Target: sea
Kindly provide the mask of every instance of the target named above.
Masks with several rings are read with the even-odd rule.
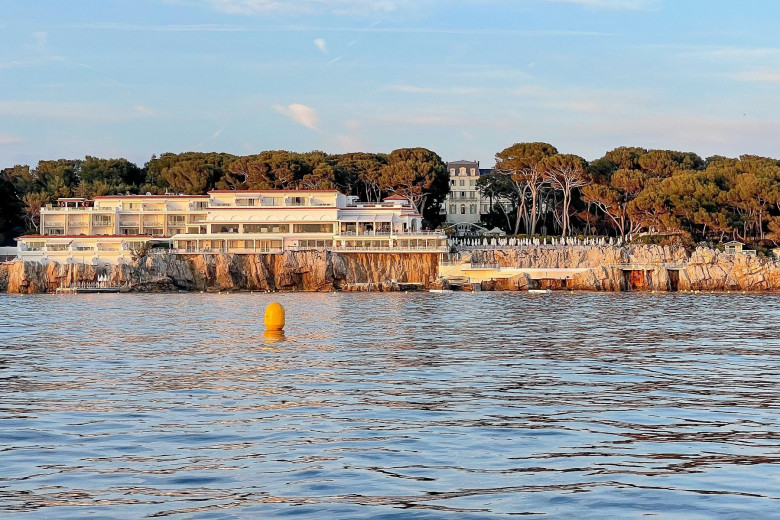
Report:
[[[780,518],[780,296],[755,294],[552,293],[474,293],[379,293],[0,295],[0,518],[362,518],[381,519],[596,518],[750,519]],[[274,300],[285,306],[287,322],[284,337],[265,337],[264,308]]]

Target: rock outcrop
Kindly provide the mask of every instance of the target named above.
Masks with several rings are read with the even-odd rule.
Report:
[[[437,278],[438,254],[340,254],[321,251],[302,251],[273,255],[269,254],[247,255],[228,254],[210,255],[186,255],[152,254],[133,262],[113,266],[26,262],[16,261],[0,265],[0,292],[19,293],[25,294],[55,292],[57,288],[95,282],[101,277],[108,277],[111,284],[130,287],[134,291],[148,292],[171,291],[233,291],[238,290],[261,291],[362,291],[366,290],[385,291],[431,287]]]
[[[131,287],[135,291],[236,291],[387,291],[438,288],[450,288],[446,280],[438,280],[438,253],[411,254],[368,253],[342,254],[320,251],[305,251],[280,254],[239,255],[233,254],[180,256],[167,254],[152,254],[135,262],[114,266],[24,262],[16,261],[0,265],[0,292],[19,293],[38,293],[55,292],[57,288],[94,282],[100,277],[107,277],[113,283]],[[657,246],[573,246],[552,248],[484,249],[471,251],[472,262],[524,268],[569,268],[586,269],[567,280],[548,280],[543,287],[604,291],[639,290],[670,291],[780,291],[780,264],[773,259],[742,254],[730,255],[709,248],[698,248],[691,254],[681,247]],[[536,283],[526,273],[510,277],[461,286],[470,290],[526,290]]]
[[[472,262],[491,263],[506,267],[539,268],[587,268],[587,271],[575,274],[564,286],[569,289],[578,290],[613,291],[630,290],[667,291],[673,290],[688,291],[776,291],[780,290],[780,264],[776,259],[740,254],[732,255],[712,249],[700,247],[691,254],[681,247],[646,245],[620,247],[614,246],[581,246],[550,248],[527,248],[503,250],[476,250],[471,253]],[[494,284],[483,284],[483,290],[503,290],[524,289],[523,285],[510,280],[496,280]]]

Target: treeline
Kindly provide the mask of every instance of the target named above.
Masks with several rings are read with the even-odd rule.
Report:
[[[378,201],[389,195],[396,194],[408,197],[422,213],[430,227],[441,224],[439,206],[449,191],[448,175],[442,159],[432,151],[422,148],[403,148],[388,153],[356,153],[331,155],[318,151],[299,153],[284,151],[265,151],[251,156],[236,156],[231,154],[190,152],[179,154],[167,153],[153,157],[142,168],[124,159],[105,159],[88,156],[84,159],[72,160],[61,159],[41,161],[36,166],[20,165],[0,170],[0,230],[6,241],[26,231],[37,231],[40,217],[39,208],[61,197],[89,197],[122,193],[141,194],[204,194],[211,189],[336,189],[346,194],[358,195],[364,201]]]
[[[772,158],[744,155],[738,158],[715,156],[703,159],[694,153],[620,146],[590,163],[578,156],[561,154],[549,143],[518,143],[496,154],[496,173],[479,178],[478,186],[482,194],[493,201],[491,215],[484,216],[489,224],[499,225],[509,232],[534,234],[544,225],[546,232],[568,234],[576,233],[626,236],[639,233],[676,235],[695,240],[722,240],[727,237],[752,242],[780,240],[780,161]]]
[[[620,146],[591,162],[572,154],[561,154],[552,144],[535,142],[515,144],[497,153],[494,173],[480,177],[476,185],[492,209],[482,216],[483,223],[516,234],[594,234],[623,236],[641,234],[678,235],[695,240],[722,240],[727,237],[752,242],[780,240],[780,160],[747,155],[736,158],[717,156],[703,159],[694,153]],[[83,159],[41,161],[35,166],[19,165],[0,170],[0,233],[5,243],[21,233],[38,230],[39,208],[61,197],[82,197],[126,193],[166,193],[203,194],[212,189],[334,189],[374,202],[394,193],[408,197],[424,215],[428,227],[441,226],[443,215],[439,210],[449,191],[449,174],[440,156],[425,148],[404,148],[388,153],[356,153],[333,155],[318,151],[304,153],[265,151],[251,156],[193,152],[155,156],[142,167],[124,159],[103,159],[89,156]]]

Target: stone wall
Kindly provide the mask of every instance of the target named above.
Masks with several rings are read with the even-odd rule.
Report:
[[[472,262],[494,263],[500,266],[532,268],[589,268],[585,272],[574,275],[565,287],[575,290],[616,291],[627,290],[667,291],[671,290],[690,291],[700,290],[705,291],[780,291],[780,262],[773,258],[766,258],[741,254],[733,255],[707,248],[698,248],[691,255],[682,247],[650,245],[623,246],[607,246],[547,248],[530,248],[506,250],[477,250],[472,253]],[[500,290],[524,290],[531,281],[520,276],[483,287],[484,291],[496,287]]]

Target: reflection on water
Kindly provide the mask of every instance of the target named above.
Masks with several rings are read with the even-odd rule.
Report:
[[[70,297],[0,296],[0,514],[25,517],[154,517],[181,514],[195,518],[264,517],[322,514],[327,517],[472,518],[537,514],[555,518],[589,517],[762,518],[780,516],[780,348],[777,297],[764,295],[667,295],[558,293],[551,295],[456,293],[452,295],[412,294],[274,294],[288,311],[284,341],[264,337],[263,312],[272,295],[101,295]]]

